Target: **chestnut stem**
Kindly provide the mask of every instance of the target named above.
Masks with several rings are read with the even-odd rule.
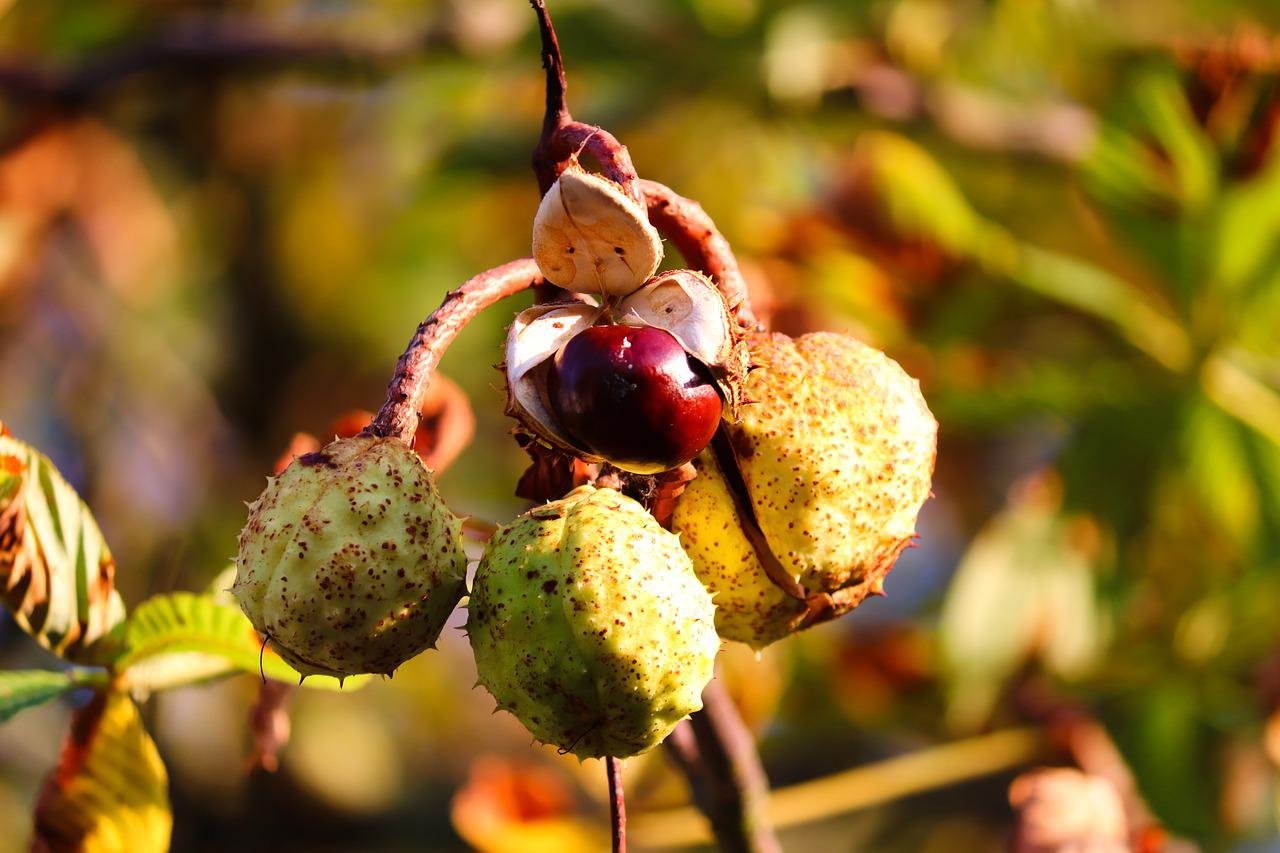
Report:
[[[620,760],[612,756],[605,757],[609,791],[612,849],[613,853],[626,853],[626,813]]]
[[[420,419],[419,410],[433,374],[442,356],[459,332],[484,309],[506,297],[527,289],[544,280],[533,259],[525,258],[482,272],[447,294],[441,305],[420,324],[397,364],[389,385],[385,402],[365,432],[370,435],[388,437],[394,436],[411,445]]]
[[[548,141],[559,128],[567,124],[572,120],[566,105],[566,94],[567,86],[562,57],[557,36],[544,0],[531,0],[531,5],[537,17],[542,48],[542,60],[546,75],[546,102],[543,131],[543,141]]]
[[[643,202],[637,185],[638,177],[627,150],[612,134],[600,127],[575,121],[567,107],[566,98],[567,84],[558,39],[544,0],[529,0],[538,20],[543,63],[546,74],[546,102],[542,133],[533,155],[533,166],[541,192],[544,196],[564,168],[585,152],[599,161],[603,174],[616,183],[639,204]]]
[[[462,522],[462,531],[464,536],[480,543],[487,543],[497,532],[500,526],[495,522],[474,517],[465,517]]]
[[[636,202],[644,204],[656,229],[674,243],[690,265],[700,268],[714,279],[741,323],[755,326],[744,281],[730,247],[700,206],[662,185],[639,179],[625,146],[604,129],[574,121],[566,105],[566,81],[561,52],[545,0],[529,0],[538,18],[546,80],[546,105],[542,133],[533,155],[533,168],[544,196],[566,166],[584,152],[598,160],[604,175],[619,184]],[[710,820],[722,850],[770,853],[781,850],[762,809],[769,790],[752,737],[723,688],[714,682],[703,691],[704,707],[673,733],[672,744],[693,787],[698,804]],[[617,760],[608,758],[614,851],[625,850],[625,814]]]
[[[706,273],[715,281],[739,322],[751,329],[758,326],[750,305],[747,287],[729,243],[717,229],[712,219],[698,203],[681,196],[669,187],[655,181],[640,179],[638,185],[646,205],[650,221],[661,235],[673,243],[690,266]]]

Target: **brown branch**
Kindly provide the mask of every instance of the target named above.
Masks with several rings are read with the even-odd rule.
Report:
[[[685,776],[690,785],[696,787],[700,782],[700,774],[703,772],[696,738],[688,720],[684,720],[677,725],[661,744],[668,758]],[[695,790],[695,800],[697,795]]]
[[[612,849],[613,853],[626,853],[626,813],[622,778],[621,773],[621,762],[612,755],[605,758],[608,781],[610,808]]]
[[[0,62],[0,92],[15,101],[69,107],[81,106],[109,89],[133,77],[148,74],[199,76],[208,74],[253,72],[303,66],[342,74],[384,74],[423,54],[424,49],[442,42],[442,33],[432,30],[390,43],[355,43],[327,37],[312,37],[273,32],[249,23],[223,20],[186,22],[175,25],[146,40],[133,43],[65,68],[45,68],[12,60]]]
[[[445,351],[460,331],[483,310],[498,301],[542,282],[542,276],[533,260],[526,257],[481,273],[447,294],[441,306],[420,324],[397,365],[388,388],[386,400],[366,432],[378,436],[395,436],[408,443],[412,442],[418,423],[420,407],[432,375]]]
[[[0,139],[0,153],[10,151],[68,115],[95,108],[121,84],[154,74],[166,82],[199,80],[222,75],[305,69],[339,76],[381,78],[425,54],[426,49],[446,41],[444,33],[432,29],[395,42],[359,43],[329,38],[271,32],[243,21],[190,21],[173,26],[146,40],[138,41],[64,67],[46,67],[16,59],[0,60],[0,95],[24,109]]]
[[[649,219],[660,234],[674,244],[689,265],[708,274],[721,290],[740,323],[750,328],[758,325],[750,307],[747,285],[729,244],[700,205],[696,202],[681,196],[667,186],[651,180],[638,180],[639,188],[647,207]]]
[[[531,5],[537,17],[542,48],[542,60],[546,75],[546,103],[542,136],[540,145],[551,140],[557,130],[570,123],[572,119],[566,105],[566,97],[567,85],[559,43],[544,0],[531,0]]]
[[[542,133],[533,154],[533,167],[542,194],[546,193],[559,175],[571,163],[576,163],[581,154],[586,153],[598,161],[605,176],[619,185],[638,203],[643,202],[637,185],[638,176],[626,148],[612,134],[600,127],[573,120],[566,102],[567,84],[558,40],[544,0],[529,0],[538,19],[543,65],[546,72],[546,102]]]
[[[695,802],[708,819],[720,849],[734,853],[780,853],[781,847],[772,829],[766,812],[769,788],[752,735],[720,681],[714,678],[703,691],[703,709],[691,715],[686,724],[692,732],[695,748],[690,749],[687,735],[674,733],[669,753],[689,776]]]

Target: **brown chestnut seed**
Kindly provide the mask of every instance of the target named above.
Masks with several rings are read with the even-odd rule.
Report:
[[[591,327],[577,334],[556,353],[548,389],[552,407],[563,428],[585,447],[624,469],[639,473],[656,473],[688,462],[709,443],[721,419],[724,402],[705,368],[690,356],[672,334],[658,328],[604,325]]]

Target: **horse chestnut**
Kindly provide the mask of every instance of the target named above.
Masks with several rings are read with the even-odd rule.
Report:
[[[749,355],[722,295],[711,281],[695,271],[675,270],[650,279],[643,287],[620,300],[601,305],[589,298],[535,306],[518,313],[508,333],[505,367],[508,389],[508,413],[519,419],[524,430],[547,445],[584,460],[605,461],[633,473],[650,474],[676,467],[692,459],[711,439],[722,419],[736,420]]]
[[[722,417],[722,400],[714,382],[671,334],[659,328],[606,325],[587,328],[575,336],[556,354],[549,380],[552,410],[566,430],[591,451],[630,470],[646,473],[666,470],[689,461],[709,443]]]

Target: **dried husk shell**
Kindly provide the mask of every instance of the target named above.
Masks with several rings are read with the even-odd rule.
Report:
[[[763,366],[750,375],[746,392],[757,402],[743,407],[741,422],[727,426],[727,439],[765,544],[794,587],[835,599],[823,618],[838,616],[880,589],[884,576],[914,535],[917,515],[929,494],[936,448],[937,424],[920,393],[917,381],[886,355],[846,335],[815,333],[793,339],[781,334],[753,336],[750,351]],[[761,648],[806,625],[806,604],[776,582],[760,559],[734,495],[735,485],[714,452],[707,450],[693,462],[699,473],[677,500],[672,522],[700,577],[717,598],[717,628],[722,637]]]
[[[560,176],[543,198],[533,224],[533,257],[547,280],[565,290],[618,297],[635,292],[656,271],[663,255],[660,236],[648,220],[646,211],[610,180],[571,165]]]
[[[507,413],[515,418],[533,435],[551,446],[582,458],[599,460],[583,448],[577,446],[560,427],[547,402],[545,375],[556,352],[574,336],[594,324],[602,312],[595,305],[584,302],[536,305],[519,313],[508,330],[505,352],[505,371],[508,390]]]
[[[723,295],[710,280],[699,272],[688,270],[672,270],[650,279],[643,287],[620,302],[617,309],[619,321],[631,325],[647,325],[663,329],[673,335],[686,350],[709,369],[727,403],[731,419],[736,420],[741,398],[741,389],[749,362],[749,354]]]

